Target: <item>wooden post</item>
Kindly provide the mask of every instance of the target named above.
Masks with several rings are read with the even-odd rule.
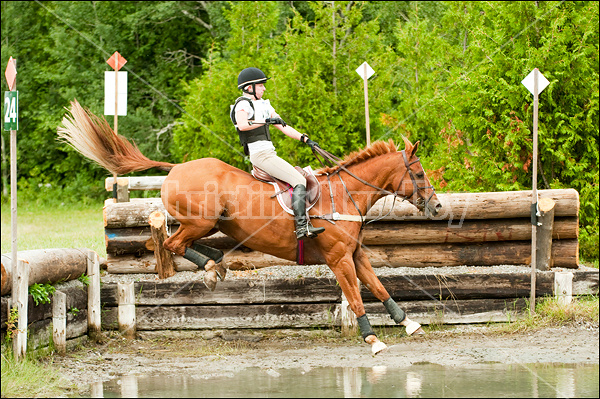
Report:
[[[88,292],[88,336],[93,340],[97,342],[101,339],[101,300],[99,256],[95,251],[89,249],[87,260],[87,274],[89,279]]]
[[[364,85],[365,107],[366,129],[366,142],[367,146],[370,146],[370,125],[369,114],[368,93],[368,89],[367,64],[365,61],[364,66]]]
[[[541,198],[538,205],[540,213],[538,220],[541,224],[538,228],[537,243],[536,266],[537,270],[546,271],[553,267],[552,248],[552,237],[554,226],[554,218],[555,202],[550,198]]]
[[[53,295],[52,312],[53,338],[54,345],[58,354],[62,355],[66,355],[66,294],[60,291],[56,291]]]
[[[124,337],[131,339],[135,338],[136,332],[136,322],[134,286],[134,282],[128,283],[118,283],[118,316],[119,330]]]
[[[17,288],[21,285],[23,276],[21,268],[21,264],[26,264],[18,260],[18,249],[17,206],[17,130],[10,129],[10,168],[11,190],[11,261],[13,265],[12,269],[12,302],[19,312],[18,324],[17,328],[21,329],[21,311],[19,307],[19,303],[21,299]],[[7,79],[8,86],[10,91],[16,91],[17,86],[16,81],[16,67],[17,61],[10,57],[6,72],[8,72],[12,62],[14,69],[15,76],[12,82]],[[21,334],[17,331],[13,339],[13,351],[16,359],[20,359],[22,350],[21,343],[17,343]],[[27,295],[28,289],[28,271],[25,275],[25,295]],[[27,319],[27,300],[25,300],[25,327]],[[26,345],[23,353],[25,353]]]
[[[161,211],[155,211],[149,215],[149,224],[151,228],[152,236],[154,243],[154,251],[157,267],[156,267],[160,280],[175,275],[175,267],[172,253],[165,248],[164,247],[164,242],[167,237],[166,226],[166,217]]]
[[[341,311],[341,332],[342,336],[347,337],[354,336],[358,333],[358,328],[357,317],[351,309],[348,300],[342,292]]]
[[[115,101],[114,122],[114,131],[116,135],[118,131],[118,81],[119,61],[119,57],[115,56]],[[116,174],[115,177],[116,179]]]
[[[117,178],[116,181],[116,202],[129,202],[130,200],[129,185],[129,179],[127,178]]]
[[[560,305],[565,306],[572,302],[572,288],[573,272],[555,272],[554,291],[556,297]]]
[[[28,297],[29,275],[29,263],[20,259],[17,262],[17,272],[16,274],[17,284],[14,288],[13,298],[16,297],[16,306],[18,313],[17,329],[13,338],[13,353],[16,360],[19,360],[25,356],[27,348],[27,336],[28,314]]]
[[[536,270],[537,264],[536,256],[537,246],[536,247],[537,239],[537,219],[533,213],[536,212],[537,202],[537,162],[538,140],[538,74],[538,69],[534,68],[534,88],[533,93],[534,97],[533,118],[533,170],[532,197],[531,201],[532,207],[532,239],[531,262],[531,281],[530,304],[530,313],[535,313]]]

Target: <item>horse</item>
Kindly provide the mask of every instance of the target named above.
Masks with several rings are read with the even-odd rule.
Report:
[[[436,215],[442,207],[416,154],[420,141],[413,144],[404,136],[405,150],[399,150],[392,140],[375,142],[363,149],[352,153],[332,165],[324,165],[314,173],[323,193],[330,193],[319,198],[309,212],[314,225],[325,227],[325,231],[312,240],[296,241],[293,216],[282,210],[273,197],[273,188],[250,174],[215,158],[202,158],[178,164],[150,160],[141,153],[137,146],[112,130],[105,118],[97,117],[74,100],[58,129],[58,137],[76,150],[114,174],[122,174],[154,168],[169,172],[161,188],[161,199],[168,213],[180,222],[180,227],[164,243],[164,247],[175,254],[183,256],[223,279],[226,271],[221,251],[193,243],[198,239],[220,231],[251,249],[293,261],[297,261],[299,248],[303,246],[304,264],[328,264],[356,317],[363,340],[371,346],[372,353],[377,354],[387,346],[377,338],[369,322],[360,293],[358,280],[382,302],[393,320],[399,325],[404,326],[408,335],[424,333],[419,323],[412,321],[391,297],[374,272],[362,243],[362,232],[368,210],[378,199],[390,194],[408,201],[427,214]],[[327,218],[321,216],[339,214],[338,210],[350,217]]]

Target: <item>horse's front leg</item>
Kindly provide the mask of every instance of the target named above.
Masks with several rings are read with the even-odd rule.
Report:
[[[420,334],[424,333],[419,323],[409,319],[404,312],[391,297],[375,273],[365,252],[359,245],[353,254],[353,258],[356,269],[357,275],[360,280],[373,294],[377,298],[382,301],[386,309],[394,321],[398,324],[404,326],[408,335],[411,335],[415,333]]]
[[[356,315],[360,331],[365,342],[371,345],[371,350],[374,355],[384,350],[387,346],[377,338],[371,326],[365,311],[360,293],[360,289],[357,280],[356,268],[351,256],[347,255],[332,265],[329,263],[331,269],[335,275],[338,282],[352,310]]]

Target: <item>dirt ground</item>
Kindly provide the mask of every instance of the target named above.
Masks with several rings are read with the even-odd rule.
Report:
[[[174,375],[189,374],[210,376],[235,372],[248,367],[259,367],[265,369],[301,368],[306,370],[318,367],[364,367],[385,366],[391,368],[405,368],[415,364],[431,363],[447,366],[464,366],[475,363],[497,362],[506,364],[517,363],[576,363],[599,364],[599,331],[598,324],[586,324],[547,328],[513,333],[498,333],[497,328],[484,326],[456,326],[441,330],[426,331],[424,335],[407,337],[398,327],[379,331],[379,336],[389,347],[375,357],[371,355],[370,347],[358,337],[343,338],[337,330],[247,330],[140,332],[135,340],[128,340],[116,334],[107,337],[102,344],[84,343],[71,348],[66,356],[56,356],[53,360],[54,366],[60,369],[65,378],[84,391],[94,382],[103,381],[122,375]]]

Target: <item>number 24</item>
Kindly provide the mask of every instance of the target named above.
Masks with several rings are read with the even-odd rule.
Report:
[[[4,119],[5,123],[10,123],[11,121],[16,122],[17,118],[16,97],[8,98],[10,97],[5,97],[5,114]]]

